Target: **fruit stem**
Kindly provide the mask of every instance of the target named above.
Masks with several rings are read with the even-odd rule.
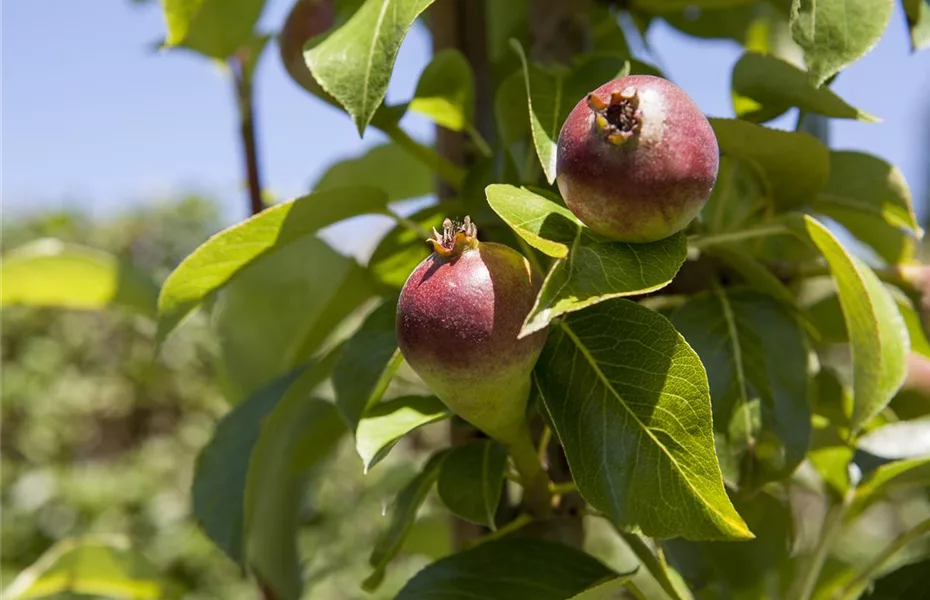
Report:
[[[544,470],[526,422],[524,421],[507,446],[516,468],[521,478],[521,482],[524,489],[524,502],[528,510],[538,519],[545,519],[551,515],[552,507],[552,496],[550,491],[548,475]]]

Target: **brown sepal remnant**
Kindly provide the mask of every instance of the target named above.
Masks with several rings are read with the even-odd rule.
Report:
[[[607,103],[594,93],[589,94],[586,98],[587,105],[595,115],[594,123],[598,132],[605,140],[614,145],[619,145],[636,136],[642,130],[643,115],[640,105],[640,99],[636,88],[631,86],[619,91],[615,91],[610,94],[610,98]]]
[[[477,247],[478,242],[477,235],[477,228],[467,215],[461,223],[455,222],[448,218],[444,220],[442,234],[433,228],[433,237],[427,239],[437,254],[443,257],[452,257],[460,255],[463,251]]]

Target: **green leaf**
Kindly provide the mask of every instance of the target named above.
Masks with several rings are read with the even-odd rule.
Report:
[[[890,19],[892,11],[892,0],[793,0],[790,17],[790,27],[793,38],[802,49],[812,83],[818,87],[842,69],[860,58],[874,47],[881,37]]]
[[[451,417],[452,414],[445,405],[434,396],[405,396],[375,405],[368,410],[358,423],[355,433],[356,449],[363,462],[363,467],[366,473],[374,466],[381,461],[403,436],[422,426]]]
[[[632,244],[605,241],[582,225],[568,209],[526,189],[505,185],[490,185],[486,191],[488,202],[498,215],[532,246],[556,258],[545,279],[534,306],[526,320],[521,336],[543,329],[556,317],[614,298],[644,293],[662,288],[672,280],[686,258],[686,240],[682,233],[651,244]]]
[[[387,387],[403,360],[398,348],[395,333],[396,300],[390,300],[383,303],[370,313],[356,333],[346,342],[340,358],[335,367],[332,377],[336,395],[336,407],[351,430],[355,431],[360,421],[368,409],[380,401]]]
[[[301,569],[297,544],[303,490],[311,473],[333,450],[345,431],[338,413],[330,403],[310,397],[317,382],[315,373],[310,372],[295,383],[267,419],[251,455],[245,491],[245,521],[246,553],[249,566],[266,588],[273,590],[276,600],[300,600],[302,589]]]
[[[808,353],[803,329],[786,307],[770,297],[754,292],[729,292],[718,286],[713,293],[696,296],[672,315],[672,322],[698,354],[707,371],[711,395],[717,454],[725,480],[735,488],[757,489],[766,483],[786,478],[803,460],[810,444],[810,397],[807,365]]]
[[[619,576],[602,584],[598,584],[570,598],[570,600],[616,600],[624,597],[628,593],[627,584],[636,572],[635,569],[633,572]]]
[[[812,199],[826,184],[829,172],[829,153],[827,148],[815,138],[805,133],[781,131],[767,128],[740,120],[710,118],[722,155],[744,159],[752,164],[762,172],[771,188],[772,197],[781,208],[797,207]]]
[[[900,387],[906,377],[906,358],[909,351],[909,342],[905,325],[892,297],[869,267],[848,253],[828,229],[812,217],[804,215],[794,220],[792,224],[795,231],[811,240],[821,252],[829,265],[835,279],[850,340],[852,356],[854,407],[851,422],[852,435],[856,434],[877,414],[885,407]]]
[[[697,15],[693,10],[686,10],[688,2],[674,2],[671,6],[678,5],[677,10],[672,11],[670,6],[667,12],[661,12],[661,17],[673,27],[689,35],[705,39],[730,39],[734,40],[742,45],[746,45],[754,24],[760,13],[758,3],[746,2],[730,3],[734,6],[720,6],[701,9]],[[649,0],[655,4],[667,4],[661,0]]]
[[[930,485],[930,458],[918,458],[888,463],[880,466],[866,476],[856,489],[855,495],[847,517],[851,519],[879,500],[886,496],[889,491],[902,487]]]
[[[763,110],[781,113],[791,107],[797,107],[801,110],[834,118],[852,119],[877,123],[879,119],[849,105],[828,87],[816,87],[810,83],[805,72],[788,62],[771,55],[764,55],[747,51],[733,67],[732,86],[734,94],[734,107],[739,118],[751,118],[753,112]]]
[[[921,419],[891,423],[870,431],[857,440],[858,448],[878,457],[890,459],[930,458],[930,419]]]
[[[162,0],[167,30],[166,46],[182,46],[196,51],[213,58],[224,59],[233,54],[238,48],[249,43],[253,36],[253,29],[264,7],[265,0]]]
[[[894,166],[875,156],[853,151],[830,151],[830,176],[825,188],[818,194],[812,206],[814,210],[836,220],[860,240],[870,245],[883,259],[892,264],[897,264],[910,261],[915,255],[917,243],[916,239],[923,235],[913,209],[912,195],[902,173]]]
[[[400,290],[415,267],[432,252],[423,235],[404,224],[398,224],[382,238],[368,261],[369,272],[376,281],[390,288]],[[429,232],[434,228],[440,228],[443,221],[447,216],[458,214],[459,208],[455,203],[444,201],[441,204],[425,208],[408,218],[425,232]]]
[[[307,236],[247,266],[224,289],[212,311],[213,323],[220,341],[221,361],[229,393],[234,400],[295,367],[320,351],[324,345],[328,345],[340,324],[375,293],[367,272],[353,260],[338,253],[317,237]]]
[[[22,600],[55,597],[66,594],[84,595],[119,600],[154,600],[166,597],[166,591],[160,582],[161,577],[155,566],[139,553],[133,550],[128,539],[115,536],[90,536],[59,541],[42,555],[35,563],[20,573],[4,591],[3,597],[12,600]]]
[[[504,539],[483,543],[473,548],[436,561],[419,572],[401,590],[394,600],[455,600],[470,598],[486,600],[564,600],[618,575],[594,558],[574,548],[550,541],[522,539]]]
[[[700,215],[701,222],[708,233],[722,233],[740,230],[760,219],[772,205],[771,194],[762,169],[753,163],[735,156],[722,156],[720,160],[717,180],[710,196]]]
[[[98,310],[113,306],[124,307],[154,318],[158,287],[151,277],[109,253],[84,246],[62,242],[56,239],[47,238],[37,240],[5,253],[0,264],[0,307],[17,304],[87,310]]]
[[[609,80],[629,73],[630,65],[622,56],[609,54],[590,54],[579,57],[570,72],[564,68],[545,69],[528,61],[525,52],[517,40],[511,40],[511,46],[520,58],[522,65],[530,118],[530,128],[538,157],[548,182],[553,184],[556,176],[557,142],[562,125],[569,113],[590,91]]]
[[[315,193],[342,188],[363,185],[378,188],[384,192],[390,202],[430,195],[434,192],[433,173],[422,162],[395,144],[389,143],[372,147],[363,155],[343,160],[331,165],[321,176],[312,187]]]
[[[384,214],[388,199],[386,194],[374,188],[358,187],[315,193],[270,208],[213,236],[188,256],[169,276],[162,286],[158,301],[158,340],[163,341],[182,319],[209,296],[218,291],[253,261],[279,251],[328,225],[359,214],[372,213]]]
[[[697,588],[701,582],[710,582],[717,598],[766,598],[768,589],[784,561],[788,559],[793,540],[794,524],[790,505],[762,491],[748,499],[734,498],[734,504],[756,535],[756,539],[737,544],[722,542],[693,542],[679,539],[669,540],[662,544],[669,562],[690,582]]]
[[[930,0],[903,0],[903,4],[910,33],[912,51],[916,52],[930,46]]]
[[[537,153],[546,178],[550,184],[556,180],[556,148],[559,134],[564,118],[572,105],[570,103],[577,100],[564,95],[564,73],[551,73],[534,64],[529,63],[522,47],[516,40],[511,40],[511,46],[521,59],[529,111],[530,128]]]
[[[754,289],[770,296],[787,307],[794,307],[796,303],[794,294],[767,267],[750,255],[735,248],[725,245],[710,246],[704,253],[719,258],[725,262],[736,272]]]
[[[361,136],[384,98],[398,52],[405,36],[417,18],[434,0],[367,0],[346,24],[334,31],[322,42],[305,52],[305,59],[308,67],[321,87],[340,102],[353,119]]]
[[[495,516],[500,499],[504,481],[504,473],[507,466],[508,452],[503,446],[491,440],[476,440],[451,450],[444,461],[438,478],[437,489],[440,498],[448,509],[462,519],[496,529]]]
[[[472,126],[474,118],[475,103],[474,76],[470,64],[463,54],[455,49],[445,49],[436,53],[421,75],[412,100],[409,105],[410,110],[424,115],[437,124],[453,131],[463,131]]]
[[[666,318],[626,299],[608,301],[565,318],[552,328],[535,372],[544,404],[565,451],[574,478],[583,497],[621,528],[639,527],[645,535],[660,538],[680,536],[690,539],[748,539],[753,536],[728,500],[715,454],[708,383],[700,359]]]
[[[910,347],[911,351],[926,358],[930,358],[930,341],[927,337],[927,333],[924,328],[921,316],[910,300],[901,292],[893,288],[891,291],[895,298],[899,310],[907,328],[910,341]]]
[[[224,416],[215,429],[212,438],[200,452],[196,462],[191,494],[195,519],[210,539],[233,560],[244,565],[245,554],[244,537],[246,483],[253,451],[260,437],[263,425],[291,388],[307,389],[320,382],[328,376],[336,354],[331,354],[321,361],[300,367],[270,382],[256,390]]]
[[[420,473],[399,492],[390,509],[389,524],[379,537],[369,558],[369,563],[375,571],[363,582],[363,587],[370,592],[376,589],[383,579],[386,567],[399,551],[416,518],[418,512],[437,479],[442,464],[448,453],[445,449],[433,454],[423,467]]]

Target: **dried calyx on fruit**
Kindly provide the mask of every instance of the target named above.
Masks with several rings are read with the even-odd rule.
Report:
[[[719,150],[714,132],[705,116],[682,90],[667,80],[651,76],[638,75],[619,78],[603,85],[578,102],[563,125],[557,147],[557,183],[567,206],[589,228],[609,238],[629,242],[650,242],[663,239],[683,229],[696,217],[708,198],[715,182],[719,164]]]
[[[535,497],[546,496],[546,479],[534,450],[525,415],[531,387],[531,373],[545,342],[546,332],[542,331],[522,338],[518,337],[524,321],[533,305],[541,283],[524,256],[506,245],[478,241],[476,226],[466,217],[462,224],[446,220],[441,231],[428,240],[435,251],[416,267],[405,283],[399,297],[396,318],[397,341],[407,363],[445,404],[458,415],[508,447],[528,487],[543,488]],[[545,507],[537,506],[536,512],[544,512]]]

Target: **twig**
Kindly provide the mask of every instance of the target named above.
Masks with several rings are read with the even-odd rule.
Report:
[[[259,167],[255,128],[254,99],[252,79],[241,58],[234,57],[229,60],[233,75],[237,105],[240,123],[240,137],[245,161],[246,177],[248,186],[250,203],[250,214],[255,215],[263,210],[262,189]]]

